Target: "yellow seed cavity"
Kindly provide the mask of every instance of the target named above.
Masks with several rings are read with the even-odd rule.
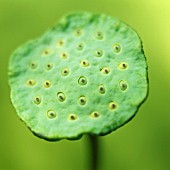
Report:
[[[126,81],[125,80],[121,80],[119,83],[119,86],[122,91],[125,91],[126,90],[128,86]]]
[[[70,72],[68,68],[65,68],[61,70],[61,75],[63,76],[67,76],[69,73]]]
[[[43,85],[44,85],[45,88],[50,88],[51,86],[51,82],[47,80],[46,80]]]
[[[105,92],[105,86],[102,84],[100,84],[98,88],[99,93],[104,94]]]
[[[36,83],[36,81],[32,79],[29,80],[25,83],[29,86],[34,86]]]
[[[46,70],[51,70],[53,68],[53,64],[52,63],[48,63],[46,66]]]
[[[79,28],[74,31],[74,35],[77,37],[79,37],[83,34],[83,30]]]
[[[86,60],[82,60],[80,63],[82,67],[88,67],[89,66],[89,62]]]
[[[41,102],[41,97],[40,96],[36,96],[34,99],[34,103],[37,105],[39,105]]]
[[[117,108],[117,104],[113,101],[112,100],[109,104],[109,109],[114,110]]]
[[[47,113],[47,117],[51,119],[56,118],[57,114],[54,110],[48,110]]]
[[[66,97],[64,93],[62,92],[58,92],[57,94],[57,98],[60,102],[64,102],[66,99]]]
[[[120,44],[117,43],[113,44],[112,48],[113,46],[113,50],[115,53],[119,53],[121,51],[121,47]]]
[[[104,36],[102,32],[100,31],[99,31],[94,34],[96,39],[101,40],[105,37]]]
[[[59,40],[57,43],[57,47],[62,47],[64,44],[64,40]]]
[[[78,101],[80,105],[85,105],[86,103],[86,97],[84,96],[80,96]]]
[[[94,54],[96,57],[102,57],[103,55],[103,50],[99,49],[95,51]]]
[[[80,85],[86,85],[87,84],[87,80],[86,77],[82,76],[78,79],[79,86]]]
[[[91,117],[94,118],[98,118],[100,115],[100,113],[96,111],[95,111],[91,113]]]
[[[37,62],[31,62],[30,65],[31,70],[32,69],[36,69],[37,67]]]
[[[60,55],[61,58],[63,59],[67,59],[68,58],[68,54],[66,52],[62,52]]]
[[[124,70],[128,68],[128,64],[126,62],[122,62],[118,65],[119,69]]]
[[[71,113],[68,117],[69,120],[76,120],[77,119],[77,115],[76,115],[72,113],[72,115]]]
[[[109,74],[110,73],[110,69],[106,67],[102,68],[101,71],[100,69],[101,73],[105,74]]]
[[[80,51],[83,50],[84,46],[84,44],[83,43],[79,43],[78,45],[77,43],[76,49]]]
[[[45,55],[49,55],[48,54],[52,53],[52,49],[47,49],[43,51],[44,56]]]

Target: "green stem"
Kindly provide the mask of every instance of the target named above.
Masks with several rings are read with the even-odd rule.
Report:
[[[98,137],[97,136],[89,135],[91,148],[91,161],[90,159],[91,163],[90,161],[91,166],[91,170],[98,170],[98,163],[99,153],[99,149],[98,138],[97,140]]]

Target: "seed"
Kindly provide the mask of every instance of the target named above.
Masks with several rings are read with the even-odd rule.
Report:
[[[76,120],[77,118],[78,117],[74,114],[70,114],[68,118],[70,119],[68,120]]]
[[[119,83],[119,86],[122,91],[125,91],[127,88],[127,82],[123,80],[122,79]]]
[[[52,51],[51,49],[47,49],[45,50],[44,50],[43,54],[46,55],[50,54]]]
[[[104,37],[103,33],[99,31],[100,32],[96,32],[95,34],[95,38],[99,40],[102,40]]]
[[[124,62],[120,63],[118,67],[123,70],[127,69],[128,68],[128,64]]]
[[[83,34],[83,30],[78,28],[78,30],[77,28],[74,32],[74,35],[77,37],[81,36]]]
[[[86,67],[87,67],[89,66],[89,62],[87,60],[83,60],[80,62],[81,66]]]
[[[34,98],[34,102],[37,106],[38,105],[41,103],[41,97],[38,96]]]
[[[86,103],[86,97],[84,96],[80,96],[78,101],[79,101],[80,106],[81,105],[85,105]]]
[[[58,48],[59,47],[62,47],[64,45],[64,41],[63,40],[59,40],[57,43]]]
[[[105,86],[102,84],[100,84],[98,88],[99,93],[104,94],[105,92]]]
[[[114,52],[119,53],[121,49],[121,47],[118,43],[114,43],[116,44],[113,44],[113,48]]]
[[[64,93],[62,92],[58,92],[57,95],[57,97],[60,102],[64,102],[66,99],[66,97]]]
[[[67,59],[68,58],[68,54],[66,52],[62,52],[60,55],[61,58],[63,59]]]
[[[37,63],[35,62],[31,62],[30,65],[31,70],[32,69],[36,69],[37,67]]]
[[[109,74],[110,70],[111,69],[104,67],[106,68],[102,68],[101,71],[100,69],[101,73],[105,74]]]
[[[100,115],[100,113],[96,111],[95,111],[91,113],[91,117],[94,118],[98,118]]]
[[[49,88],[51,86],[51,82],[47,80],[47,81],[44,82],[44,86],[45,88]]]
[[[79,86],[80,85],[86,85],[87,84],[87,80],[86,77],[82,76],[78,79]]]
[[[83,43],[79,43],[76,47],[76,49],[80,51],[83,50],[84,46],[84,44]]]
[[[29,86],[34,86],[36,83],[36,81],[31,79],[29,80],[28,80],[26,84]]]
[[[67,68],[63,68],[65,69],[61,70],[61,75],[63,76],[67,76],[69,73],[69,69]]]
[[[48,110],[47,113],[47,117],[51,119],[55,118],[56,116],[56,112],[52,110]]]
[[[109,107],[112,111],[113,110],[117,108],[117,104],[113,101],[109,103]]]
[[[94,54],[96,57],[102,57],[103,55],[103,51],[100,49],[99,49],[95,51]]]
[[[53,68],[53,64],[52,63],[48,63],[46,66],[47,71],[48,70],[51,70]]]

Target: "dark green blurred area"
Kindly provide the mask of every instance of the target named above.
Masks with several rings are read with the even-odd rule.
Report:
[[[51,143],[35,137],[19,119],[16,114],[10,102],[7,71],[8,73],[8,61],[11,54],[18,46],[31,39],[38,37],[50,27],[58,21],[60,17],[71,11],[76,11],[85,10],[93,12],[100,12],[116,16],[130,25],[137,31],[142,39],[149,67],[150,94],[147,100],[141,107],[138,113],[134,119],[126,125],[112,133],[99,139],[101,144],[100,166],[100,170],[170,170],[170,75],[170,0],[151,0],[147,1],[141,0],[136,1],[134,0],[85,0],[81,1],[75,0],[63,0],[61,1],[55,0],[0,0],[0,170],[46,170],[50,169],[65,170],[73,169],[76,170],[89,170],[88,162],[90,158],[87,136],[77,141],[69,141],[65,140]]]

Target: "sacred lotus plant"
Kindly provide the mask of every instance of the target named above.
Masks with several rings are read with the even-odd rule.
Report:
[[[86,12],[80,12],[67,15],[63,18],[53,27],[38,39],[30,41],[20,47],[11,55],[9,66],[9,83],[11,90],[11,100],[19,117],[35,135],[49,141],[55,141],[63,139],[80,139],[83,134],[87,134],[91,137],[95,153],[97,148],[96,137],[102,135],[106,135],[120,127],[132,119],[147,96],[148,92],[148,87],[147,66],[140,38],[135,31],[123,22],[116,18],[102,14],[93,14]],[[94,153],[93,169],[97,169],[97,154]]]

